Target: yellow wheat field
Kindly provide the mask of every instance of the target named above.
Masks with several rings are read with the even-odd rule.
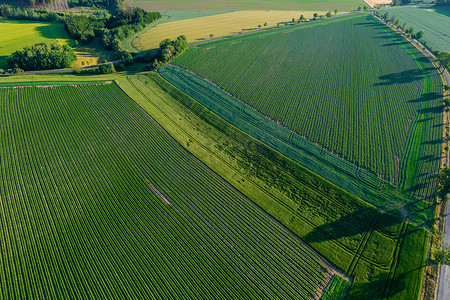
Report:
[[[194,42],[210,38],[210,35],[217,37],[235,34],[243,30],[258,29],[258,25],[264,26],[267,22],[267,27],[274,26],[279,22],[291,21],[293,18],[298,19],[302,14],[306,18],[312,18],[315,12],[323,16],[327,12],[313,11],[239,11],[228,13],[191,19],[164,23],[158,25],[137,35],[131,43],[134,48],[141,51],[157,48],[162,40],[169,38],[173,39],[182,34],[186,36],[189,42]]]

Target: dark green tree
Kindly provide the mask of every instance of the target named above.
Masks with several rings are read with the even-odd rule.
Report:
[[[417,32],[415,36],[416,39],[419,40],[423,37],[424,33],[424,31],[422,30],[418,32]]]

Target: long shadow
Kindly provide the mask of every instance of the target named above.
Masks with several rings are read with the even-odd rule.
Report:
[[[66,35],[64,29],[58,29],[56,28],[62,24],[57,23],[50,23],[46,22],[44,27],[42,26],[36,27],[36,31],[38,31],[40,35],[46,38],[51,39],[64,38],[68,38],[67,33]],[[57,34],[62,33],[65,35],[61,36]],[[35,21],[31,21],[29,22],[33,22]],[[32,42],[30,45],[33,44]]]
[[[450,17],[450,6],[434,6],[432,7],[418,7],[418,8],[426,10],[429,10],[430,8],[435,10],[436,12],[437,13]]]
[[[380,275],[376,276],[370,280],[370,283],[363,284],[363,288],[359,287],[358,289],[361,290],[360,294],[353,295],[352,299],[364,300],[371,299],[381,299],[384,294],[383,299],[391,298],[406,289],[406,274],[401,274],[396,276],[390,280],[386,279],[386,275]]]
[[[379,79],[384,82],[380,82],[373,85],[375,86],[383,86],[388,85],[401,84],[413,82],[423,79],[423,74],[422,70],[417,69],[414,69],[405,71],[395,73],[379,76]]]
[[[421,102],[430,101],[442,98],[442,95],[438,93],[434,92],[429,92],[431,93],[425,93],[419,98],[413,99],[406,101],[409,103],[417,103]]]
[[[420,114],[432,113],[433,114],[442,113],[445,107],[444,105],[440,105],[432,107],[431,107],[418,110],[417,112]]]
[[[395,46],[399,46],[407,43],[403,42],[393,42],[391,43],[381,45],[384,47]]]
[[[422,56],[415,59],[415,60],[419,62],[428,63],[429,61],[429,60],[426,56]]]
[[[432,155],[425,155],[427,156],[423,156],[418,159],[419,161],[423,161],[428,162],[435,161],[440,159],[440,157]],[[416,177],[421,177],[425,175],[427,175],[427,173],[423,173],[420,175]]]
[[[388,35],[383,35],[381,36],[377,36],[371,37],[374,39],[392,39],[392,36]]]
[[[305,243],[317,242],[318,243],[337,239],[345,237],[350,237],[369,232],[375,228],[370,225],[377,218],[376,228],[381,230],[396,224],[402,223],[401,219],[392,215],[380,213],[375,209],[369,209],[362,210],[358,210],[340,217],[339,219],[317,227],[304,238]]]
[[[441,144],[443,143],[443,139],[441,138],[437,139],[428,141],[425,141],[420,144],[424,145],[432,145]]]
[[[379,26],[372,22],[361,22],[360,23],[356,23],[353,25],[359,26],[372,27],[376,27]]]

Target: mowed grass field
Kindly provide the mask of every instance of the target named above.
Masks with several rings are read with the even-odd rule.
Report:
[[[2,215],[0,226],[2,249],[0,271],[3,275],[0,284],[2,298],[151,298],[164,299],[271,298],[318,299],[336,273],[322,258],[286,229],[267,215],[173,140],[153,119],[114,84],[74,84],[61,86],[0,87],[0,162],[0,192]]]
[[[176,59],[173,63],[215,83],[248,105],[299,135],[320,145],[325,149],[365,169],[369,170],[388,182],[400,186],[404,191],[433,201],[437,183],[434,174],[438,172],[442,131],[442,80],[433,65],[415,48],[397,34],[370,16],[356,16],[327,22],[302,25],[289,29],[235,38],[225,41],[212,42],[191,50]]]
[[[128,0],[125,5],[141,7],[148,10],[153,11],[184,10],[208,10],[221,9],[244,10],[253,10],[257,9],[268,10],[318,10],[327,11],[336,9],[344,11],[355,10],[359,6],[365,5],[364,1],[354,0],[327,0],[323,1],[295,0],[266,0],[262,1],[254,0],[244,0],[246,1],[233,0],[224,2],[219,0],[202,0],[198,1],[194,0]]]
[[[22,50],[26,46],[30,46],[39,43],[55,42],[56,41],[61,44],[70,44],[70,39],[65,30],[63,24],[55,23],[46,23],[40,22],[22,21],[0,20],[0,68],[4,69],[8,68],[6,61],[6,57],[18,50]]]
[[[417,299],[420,292],[428,246],[429,234],[424,228],[405,223],[400,219],[386,213],[381,213],[378,209],[332,184],[244,133],[191,98],[154,73],[148,75],[130,76],[116,80],[120,87],[145,110],[181,144],[249,198],[296,234],[302,239],[354,279],[350,295],[351,299]],[[334,286],[333,279],[328,285]]]
[[[179,35],[185,35],[190,43],[212,38],[211,34],[216,37],[231,35],[250,30],[259,29],[258,25],[261,25],[263,29],[266,22],[268,27],[275,26],[280,22],[289,22],[293,19],[298,20],[302,14],[307,18],[312,18],[315,12],[309,11],[264,11],[244,11],[230,12],[222,14],[193,18],[170,22],[162,22],[155,26],[141,32],[129,39],[132,47],[137,51],[141,51],[158,48],[161,41],[167,38],[175,39]],[[325,15],[326,11],[316,11],[321,15]]]
[[[395,15],[400,21],[400,25],[406,23],[408,29],[411,25],[415,28],[415,32],[422,30],[424,30],[424,35],[423,40],[427,42],[427,46],[432,47],[433,50],[446,51],[450,51],[450,7],[403,7],[401,8],[397,8],[386,10],[391,16]]]

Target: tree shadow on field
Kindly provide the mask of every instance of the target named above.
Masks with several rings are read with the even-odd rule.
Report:
[[[385,47],[394,46],[398,46],[403,45],[408,43],[402,42],[393,42],[391,43],[384,44],[381,46]]]
[[[438,93],[434,92],[429,92],[431,93],[425,93],[419,98],[408,100],[407,103],[418,103],[423,102],[430,101],[442,98],[442,95]]]
[[[430,162],[435,161],[440,159],[440,157],[432,155],[426,155],[421,157],[417,160],[421,161]],[[426,175],[427,175],[427,173],[423,173],[415,177],[418,178],[422,177]]]
[[[338,219],[332,222],[327,223],[317,227],[306,236],[303,240],[307,243],[319,243],[346,237],[351,237],[363,234],[373,230],[382,230],[396,224],[402,223],[402,219],[386,213],[382,213],[375,209],[371,208],[367,208],[365,209],[357,210],[342,216]]]
[[[439,139],[438,139],[427,141],[420,143],[423,145],[432,145],[441,144],[443,143],[443,139],[441,138]]]
[[[377,36],[371,37],[374,39],[391,39],[392,41],[392,36],[388,35],[380,35],[382,36]]]
[[[427,57],[423,56],[416,58],[415,61],[426,63],[430,62],[430,61]],[[425,70],[429,71],[433,69],[434,68],[429,68],[425,69]]]
[[[406,288],[406,274],[403,274],[396,276],[390,280],[387,278],[387,274],[382,274],[372,278],[368,278],[370,282],[355,287],[359,292],[357,295],[353,294],[353,299],[363,300],[372,299],[387,299],[388,297],[392,297],[405,290]]]
[[[420,108],[417,112],[420,114],[425,114],[429,113],[434,114],[442,113],[445,107],[446,106],[442,105],[443,104],[437,106],[421,109]]]
[[[389,85],[400,84],[409,83],[421,80],[423,79],[423,74],[422,70],[417,69],[414,69],[405,71],[395,73],[379,76],[379,80],[383,81],[375,84],[373,85],[375,86],[385,86]]]
[[[38,31],[40,36],[50,39],[67,39],[69,38],[65,32],[61,24],[59,23],[49,23],[44,26],[39,26],[34,29]],[[57,26],[61,26],[60,28]]]
[[[362,22],[356,23],[354,25],[358,26],[373,27],[377,27],[378,25],[372,22],[368,22],[370,21],[366,22]]]
[[[450,6],[433,6],[432,9],[435,10],[436,13],[444,15],[450,17]],[[416,7],[418,8],[426,10],[428,10],[431,8],[429,7]]]

